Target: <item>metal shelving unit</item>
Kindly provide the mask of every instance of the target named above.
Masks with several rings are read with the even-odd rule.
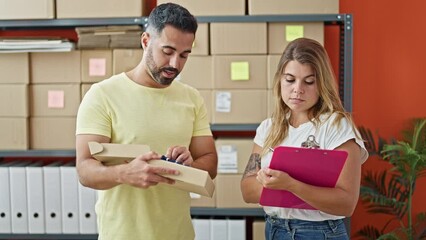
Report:
[[[351,14],[322,14],[320,15],[271,15],[249,16],[201,16],[197,18],[200,23],[221,22],[324,22],[325,25],[335,25],[339,26],[339,77],[339,93],[344,105],[345,109],[350,112],[352,111],[352,81],[353,67],[352,63],[353,55],[353,18]],[[19,30],[56,29],[69,29],[77,27],[116,25],[139,25],[144,27],[147,21],[147,17],[139,17],[135,18],[108,18],[86,19],[63,19],[41,20],[0,20],[0,30]],[[216,208],[191,208],[191,215],[199,217],[233,217],[237,216],[252,217],[264,217],[263,209],[257,208],[226,209]],[[75,157],[75,150],[27,150],[15,151],[0,151],[0,159],[7,157]],[[0,234],[0,239],[98,239],[96,234],[23,234]],[[212,131],[226,132],[229,131],[255,131],[259,124],[211,124]]]
[[[352,63],[353,55],[353,18],[351,14],[314,14],[310,15],[263,15],[251,16],[247,15],[243,16],[201,16],[196,18],[200,23],[219,22],[324,22],[325,25],[336,25],[340,26],[340,34],[339,38],[340,46],[339,76],[340,96],[343,101],[345,109],[350,112],[352,111],[352,81],[353,67]],[[104,18],[82,19],[61,19],[39,20],[0,20],[0,30],[59,29],[93,26],[118,25],[138,25],[145,26],[147,19],[146,17],[138,17],[134,18]]]
[[[0,151],[0,159],[4,157],[74,157],[77,155],[76,154],[75,150],[20,150],[12,151],[14,150],[10,150],[8,151]]]

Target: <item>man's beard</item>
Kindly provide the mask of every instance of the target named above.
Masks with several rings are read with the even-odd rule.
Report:
[[[158,68],[155,63],[153,59],[152,52],[153,51],[149,49],[147,52],[147,58],[146,62],[148,69],[148,74],[152,77],[154,81],[162,85],[169,86],[177,76],[178,76],[179,72],[176,68],[170,67],[168,67]],[[170,78],[164,77],[160,74],[164,71],[171,71],[175,73],[174,77]]]

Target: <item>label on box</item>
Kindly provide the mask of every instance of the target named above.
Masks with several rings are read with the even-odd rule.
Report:
[[[64,108],[64,91],[60,90],[49,90],[48,93],[48,108]]]
[[[104,58],[92,58],[90,59],[89,60],[89,76],[105,76],[106,74],[106,59]]]
[[[218,172],[221,173],[237,173],[238,171],[238,156],[237,147],[233,145],[223,145],[219,147],[218,156]]]
[[[231,112],[231,93],[229,92],[216,92],[216,112]]]
[[[241,80],[245,81],[249,80],[249,62],[243,61],[245,62],[231,62],[231,80],[234,81],[241,81]]]
[[[287,25],[285,30],[286,34],[285,39],[289,42],[295,40],[295,39],[304,37],[304,26],[302,25]]]

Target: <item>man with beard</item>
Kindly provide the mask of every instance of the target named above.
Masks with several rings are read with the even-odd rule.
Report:
[[[160,158],[162,154],[185,165],[208,171],[212,178],[216,177],[217,157],[214,142],[208,121],[203,100],[198,91],[191,87],[174,80],[182,70],[191,51],[197,28],[196,19],[184,8],[176,4],[168,3],[157,6],[148,17],[148,26],[141,37],[141,43],[144,53],[140,63],[131,71],[119,74],[93,85],[86,94],[80,106],[77,117],[76,144],[77,169],[80,182],[85,186],[100,190],[96,210],[98,217],[99,239],[105,240],[112,239],[179,239],[183,240],[194,239],[194,232],[191,221],[189,193],[176,189],[169,185],[175,182],[163,174],[180,174],[172,169],[150,166],[147,161]],[[92,158],[88,146],[89,141],[105,143],[136,144],[145,144],[150,146],[152,152],[140,156],[126,164],[107,166]]]

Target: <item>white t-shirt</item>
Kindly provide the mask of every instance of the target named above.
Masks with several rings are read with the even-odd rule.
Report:
[[[333,114],[327,119],[328,115],[320,116],[323,124],[317,128],[316,128],[312,122],[308,122],[301,125],[297,128],[290,126],[288,136],[279,146],[301,147],[302,142],[306,141],[310,135],[314,135],[316,141],[319,145],[321,149],[334,149],[338,147],[349,140],[354,139],[357,144],[361,147],[361,159],[363,164],[369,156],[362,140],[356,138],[356,135],[349,121],[345,118],[340,119],[340,128],[332,124],[337,114]],[[344,218],[344,216],[338,216],[326,213],[319,210],[313,210],[290,208],[271,207],[265,206],[264,207],[265,212],[269,215],[275,216],[286,219],[295,219],[315,221],[319,221]],[[254,141],[257,145],[263,147],[267,136],[272,126],[272,122],[270,118],[263,121],[257,129]],[[273,152],[269,152],[262,157],[261,162],[261,167],[264,168],[269,166]]]

